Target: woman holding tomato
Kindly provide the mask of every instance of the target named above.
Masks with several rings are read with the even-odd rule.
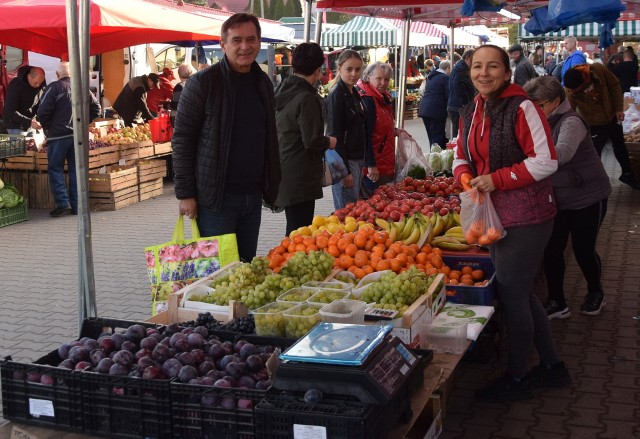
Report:
[[[327,118],[326,135],[337,139],[336,150],[344,162],[349,173],[342,181],[332,185],[333,200],[335,209],[340,209],[348,203],[353,203],[358,201],[364,166],[367,166],[368,174],[372,181],[376,181],[379,175],[372,149],[367,136],[367,120],[365,107],[357,90],[356,85],[361,75],[363,67],[363,61],[360,55],[354,50],[347,49],[342,52],[337,60],[338,72],[338,78],[326,101]]]
[[[557,157],[550,130],[543,112],[528,97],[520,86],[512,84],[509,56],[503,49],[493,45],[484,45],[477,48],[471,59],[470,74],[473,84],[479,93],[473,101],[462,108],[454,172],[456,178],[485,193],[489,193],[506,235],[489,246],[491,257],[495,267],[499,303],[503,311],[506,323],[509,359],[506,373],[489,386],[477,392],[476,397],[486,401],[507,401],[533,398],[533,387],[561,387],[569,384],[571,379],[566,367],[557,357],[546,312],[533,290],[534,278],[540,264],[545,246],[551,234],[556,210],[551,179],[558,166]],[[527,372],[528,358],[533,344],[538,352],[541,363]]]

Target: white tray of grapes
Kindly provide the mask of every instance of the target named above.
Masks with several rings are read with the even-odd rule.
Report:
[[[228,313],[231,308],[227,305],[219,305],[213,302],[216,300],[215,295],[216,290],[204,284],[195,285],[184,294],[180,306],[186,309],[204,310],[222,313]]]
[[[382,270],[384,271],[379,271],[368,274],[364,276],[356,286],[352,289],[352,293],[354,297],[358,298],[362,295],[363,291],[365,291],[369,284],[378,280],[385,274],[390,272],[392,270]]]

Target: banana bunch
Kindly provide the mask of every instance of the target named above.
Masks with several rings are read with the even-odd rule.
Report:
[[[402,220],[395,222],[385,220],[377,217],[375,221],[377,226],[388,232],[389,236],[392,241],[401,241],[407,245],[416,244],[420,243],[422,237],[426,234],[429,224],[429,219],[419,212],[418,212],[413,215],[405,216]]]
[[[432,246],[438,247],[444,250],[462,251],[467,250],[471,247],[466,241],[461,226],[455,226],[450,228],[441,236],[434,237],[431,243]]]

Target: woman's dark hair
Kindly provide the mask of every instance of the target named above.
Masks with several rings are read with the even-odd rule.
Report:
[[[319,44],[306,42],[300,44],[293,50],[292,59],[292,64],[294,72],[307,76],[313,74],[317,69],[323,65],[324,61],[324,54]]]
[[[489,49],[493,49],[499,52],[500,54],[501,61],[507,71],[511,71],[510,63],[510,59],[509,55],[505,50],[498,46],[489,44],[485,44],[487,45],[482,45],[476,48],[472,56],[471,61],[473,64],[473,58],[482,50]]]

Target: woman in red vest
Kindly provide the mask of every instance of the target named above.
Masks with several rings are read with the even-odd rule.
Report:
[[[395,172],[395,136],[403,130],[395,128],[394,116],[392,99],[387,90],[390,80],[393,76],[393,70],[388,63],[376,62],[367,66],[362,77],[357,84],[361,96],[367,112],[367,121],[373,121],[367,124],[367,134],[370,138],[377,167],[373,168],[373,172],[368,172],[363,183],[366,189],[372,191],[379,186],[394,180]]]

